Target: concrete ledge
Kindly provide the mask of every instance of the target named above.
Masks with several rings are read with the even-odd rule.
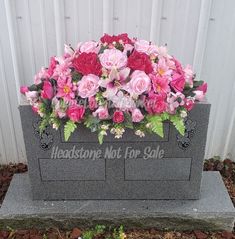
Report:
[[[204,172],[202,182],[201,200],[100,200],[56,201],[33,201],[32,199],[28,174],[23,174],[15,175],[9,189],[0,211],[0,228],[2,229],[8,226],[15,228],[28,228],[36,226],[38,228],[45,228],[55,226],[62,228],[68,229],[75,226],[84,227],[92,226],[98,223],[102,224],[115,225],[123,224],[127,227],[139,227],[146,228],[155,227],[159,229],[168,230],[232,230],[234,225],[235,211],[221,177],[218,172]]]

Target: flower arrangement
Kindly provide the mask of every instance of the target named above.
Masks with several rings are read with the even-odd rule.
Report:
[[[188,65],[184,68],[176,58],[168,54],[165,46],[158,46],[148,41],[129,38],[126,33],[115,36],[105,35],[98,42],[92,41],[81,43],[74,49],[70,46],[65,45],[64,55],[59,57],[51,57],[49,67],[41,69],[35,76],[33,85],[20,87],[21,93],[25,95],[34,112],[38,113],[42,119],[39,130],[43,131],[47,125],[51,125],[56,129],[63,125],[65,139],[67,141],[79,124],[83,124],[93,132],[97,132],[99,141],[101,144],[108,131],[117,138],[121,138],[126,128],[133,129],[138,136],[144,137],[146,133],[154,133],[162,137],[164,136],[163,127],[163,121],[171,121],[178,131],[183,135],[185,131],[184,119],[194,106],[196,101],[202,101],[207,90],[207,84],[202,81],[196,81],[192,68]]]

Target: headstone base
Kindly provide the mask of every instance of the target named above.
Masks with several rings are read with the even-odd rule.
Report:
[[[127,228],[157,228],[163,230],[226,230],[231,231],[234,225],[235,211],[219,172],[204,172],[202,181],[201,196],[201,200],[100,200],[56,201],[33,201],[32,199],[28,174],[23,174],[15,175],[12,181],[9,189],[0,211],[0,230],[9,226],[15,229],[20,228],[28,228],[35,227],[40,228],[57,227],[65,229],[69,229],[75,227],[89,227],[98,224],[103,224],[117,226],[122,224]]]

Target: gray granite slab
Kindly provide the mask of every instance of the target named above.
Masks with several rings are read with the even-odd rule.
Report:
[[[0,210],[0,228],[4,228],[8,226],[15,228],[29,228],[35,226],[39,228],[43,228],[53,226],[58,226],[61,228],[71,228],[75,226],[85,227],[89,226],[93,226],[97,223],[104,223],[108,225],[118,225],[123,224],[127,227],[141,227],[146,228],[155,227],[160,229],[179,230],[232,230],[234,223],[235,211],[219,172],[204,172],[202,177],[201,198],[198,200],[88,200],[66,201],[54,201],[32,200],[28,174],[15,175],[8,191],[6,197]]]
[[[107,199],[117,200],[132,199],[198,199],[200,196],[200,189],[203,163],[210,109],[210,105],[207,101],[196,104],[186,120],[186,130],[184,138],[177,132],[172,124],[168,122],[164,123],[164,137],[162,138],[154,134],[149,134],[142,138],[135,136],[133,130],[127,130],[121,139],[116,139],[110,134],[104,139],[104,143],[100,145],[97,139],[97,135],[80,124],[67,143],[63,136],[63,127],[57,131],[49,127],[40,135],[38,129],[40,118],[32,111],[31,107],[27,105],[19,107],[27,156],[30,180],[34,199],[48,200]],[[68,159],[68,155],[72,157]]]

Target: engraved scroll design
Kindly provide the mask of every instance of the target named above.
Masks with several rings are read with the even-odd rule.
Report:
[[[185,133],[183,137],[181,134],[177,133],[176,137],[177,139],[178,145],[181,149],[186,150],[191,144],[191,140],[193,137],[195,133],[196,129],[196,122],[187,117],[185,120]]]
[[[40,127],[41,120],[36,120],[38,121],[33,122],[33,128],[35,136],[39,139],[40,145],[40,146],[43,150],[47,150],[51,148],[53,144],[53,135],[50,130],[48,126],[46,127],[44,131],[40,134],[39,125]]]

